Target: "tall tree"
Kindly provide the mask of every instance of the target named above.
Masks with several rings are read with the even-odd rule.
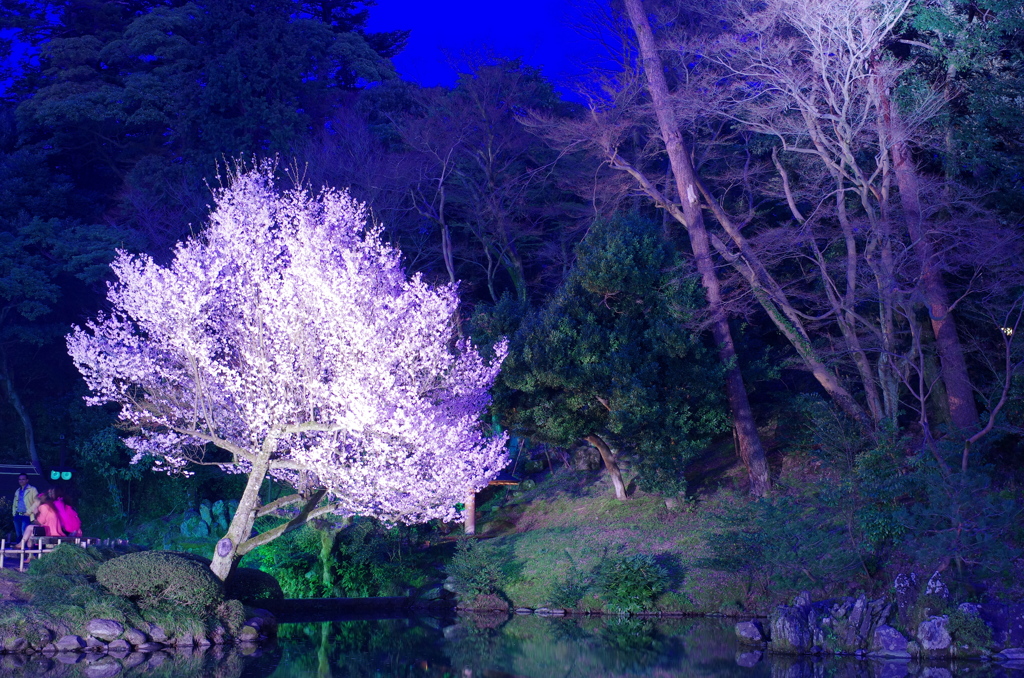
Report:
[[[637,39],[648,91],[675,182],[675,188],[681,202],[675,213],[686,229],[698,272],[707,295],[712,328],[722,364],[726,366],[726,392],[733,418],[740,456],[747,469],[752,493],[765,496],[769,489],[768,467],[746,390],[736,359],[736,351],[723,302],[720,283],[712,258],[710,241],[701,210],[700,187],[690,159],[690,151],[682,135],[672,104],[664,67],[646,13],[640,0],[625,0],[626,9]]]
[[[404,522],[458,518],[456,504],[486,485],[506,463],[504,436],[485,438],[478,419],[506,349],[502,343],[492,364],[485,364],[467,340],[457,339],[453,319],[459,302],[453,285],[435,288],[403,272],[398,252],[381,243],[378,231],[365,229],[365,211],[345,194],[327,190],[315,198],[301,189],[280,193],[274,186],[271,165],[232,176],[229,187],[219,192],[208,230],[178,247],[171,265],[161,267],[148,257],[119,256],[113,266],[118,279],[108,292],[112,310],[68,336],[69,351],[93,393],[89,403],[121,405],[121,419],[136,432],[127,442],[139,459],[147,455],[168,472],[186,472],[190,464],[213,465],[249,476],[237,510],[213,557],[212,570],[223,580],[245,553],[325,513],[357,514]],[[291,485],[296,493],[260,507],[259,489],[268,476]],[[295,504],[301,507],[277,527],[253,536],[255,519]]]

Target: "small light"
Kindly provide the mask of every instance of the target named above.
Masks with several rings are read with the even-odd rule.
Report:
[[[72,477],[72,472],[68,471],[63,471],[61,474],[61,479],[64,480],[70,480]]]
[[[61,475],[59,471],[53,470],[51,470],[50,476],[51,480],[59,480]]]
[[[1001,331],[1007,336],[1012,336],[1014,332],[1013,328],[1011,327],[1000,327]]]

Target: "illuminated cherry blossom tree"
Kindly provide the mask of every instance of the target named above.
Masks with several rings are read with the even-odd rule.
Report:
[[[216,206],[202,234],[178,245],[168,266],[122,252],[112,265],[117,278],[107,293],[112,310],[68,335],[68,349],[92,392],[89,404],[119,403],[122,421],[135,432],[127,441],[137,460],[151,457],[156,468],[183,474],[193,465],[218,465],[228,472],[248,474],[248,482],[227,533],[217,546],[212,568],[223,579],[245,553],[324,513],[372,516],[395,523],[460,518],[455,505],[486,485],[507,462],[504,436],[488,437],[478,421],[506,350],[501,344],[490,365],[454,329],[458,302],[455,286],[433,287],[403,272],[399,252],[382,242],[376,229],[367,227],[364,208],[343,192],[327,190],[315,196],[302,189],[282,191],[275,186],[272,166],[264,164],[253,170],[236,172],[216,195]],[[268,475],[295,488],[297,493],[261,506],[259,489]],[[287,516],[284,524],[254,536],[254,519],[270,514]]]

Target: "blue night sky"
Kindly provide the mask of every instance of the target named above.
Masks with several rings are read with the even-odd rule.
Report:
[[[379,0],[370,10],[369,31],[382,31],[407,29],[412,31],[406,50],[394,59],[395,67],[403,78],[428,86],[453,84],[456,72],[449,65],[449,58],[458,63],[463,53],[490,53],[504,57],[521,57],[529,65],[537,67],[563,89],[567,83],[584,71],[583,64],[594,60],[600,49],[591,39],[578,33],[573,25],[581,20],[582,8],[593,7],[593,0],[434,0]]]

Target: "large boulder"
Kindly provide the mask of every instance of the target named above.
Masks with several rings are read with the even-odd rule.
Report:
[[[121,623],[114,620],[106,619],[92,619],[87,624],[86,629],[89,634],[94,637],[107,642],[111,641],[119,637],[125,631],[124,627]]]
[[[813,641],[813,634],[809,627],[808,612],[808,606],[796,605],[798,606],[778,606],[770,617],[770,624],[773,652],[784,654],[801,654],[808,653],[811,649]]]
[[[759,646],[764,644],[767,640],[763,627],[759,619],[737,623],[735,627],[735,632],[740,644],[745,645]]]
[[[908,641],[899,631],[892,627],[884,624],[875,628],[874,632],[872,636],[871,649],[872,653],[882,656],[887,657],[909,658],[910,654],[907,648]]]
[[[893,606],[883,599],[869,601],[865,596],[815,602],[811,602],[809,596],[801,594],[792,606],[779,606],[770,614],[771,648],[774,652],[788,654],[803,654],[815,651],[830,653],[851,653],[870,650],[872,643],[874,630],[887,624]]]
[[[86,647],[86,643],[81,637],[74,635],[60,637],[54,644],[56,648],[59,652],[77,652],[82,650]]]
[[[916,636],[923,652],[930,654],[942,654],[947,653],[952,640],[948,627],[949,616],[944,615],[929,617],[919,624]]]

